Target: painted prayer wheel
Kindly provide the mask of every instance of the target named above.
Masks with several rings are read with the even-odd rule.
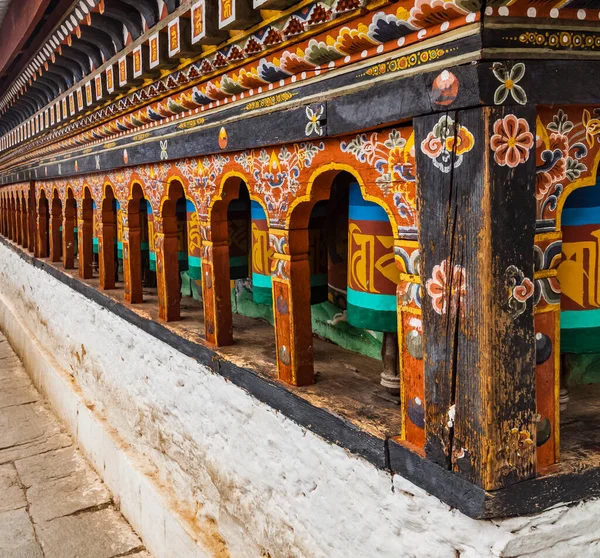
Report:
[[[116,238],[115,240],[117,244],[117,257],[120,262],[123,258],[123,231],[122,216],[122,212],[120,204],[117,200],[113,200],[113,209],[116,214]]]
[[[267,217],[263,208],[258,202],[251,201],[251,227],[252,233],[251,237],[252,245],[251,259],[252,265],[252,289],[254,302],[260,304],[272,304],[272,284],[270,271],[272,252],[269,246],[269,237]]]
[[[180,198],[177,202],[176,208],[177,224],[178,257],[179,265],[179,272],[188,271],[188,257],[187,234],[187,200],[184,198]]]
[[[600,181],[595,187],[579,189],[570,194],[566,201],[562,214],[562,230],[563,234],[562,253],[562,260],[558,268],[558,277],[562,291],[561,302],[561,352],[575,354],[600,353]]]
[[[98,254],[99,248],[98,242],[97,227],[97,217],[96,212],[97,206],[95,201],[94,200],[92,204],[93,212],[93,252],[94,254]]]
[[[188,263],[188,275],[190,279],[201,280],[201,260],[200,253],[201,241],[198,217],[195,207],[192,201],[186,200],[187,227]]]
[[[309,224],[309,243],[310,265],[311,304],[317,304],[322,303],[328,300],[328,268],[327,245],[327,231],[328,205],[328,201],[323,201],[316,204],[311,213]]]
[[[379,205],[363,199],[359,185],[354,183],[350,185],[348,233],[348,265],[347,320],[351,325],[365,329],[384,332],[397,332],[396,289],[399,279],[399,273],[395,263],[393,248],[393,234],[388,215]]]
[[[249,245],[250,211],[250,198],[246,196],[231,201],[228,208],[228,225],[229,247],[230,275],[230,279],[246,279],[249,275]]]
[[[156,252],[154,248],[154,230],[153,213],[151,205],[149,201],[146,201],[147,211],[148,238],[149,260],[149,267],[151,271],[156,271]]]

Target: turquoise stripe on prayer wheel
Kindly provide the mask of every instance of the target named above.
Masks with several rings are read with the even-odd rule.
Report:
[[[379,205],[363,199],[359,185],[354,183],[350,185],[348,231],[348,278],[347,301],[347,320],[349,324],[364,329],[385,332],[397,332],[396,289],[399,278],[399,273],[395,263],[393,247],[393,231],[387,214]]]

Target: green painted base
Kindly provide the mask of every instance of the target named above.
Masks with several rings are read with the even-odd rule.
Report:
[[[570,373],[568,383],[570,385],[593,384],[600,383],[600,354],[570,354],[567,356],[569,363]]]
[[[311,306],[312,324],[313,332],[323,338],[329,340],[346,349],[380,360],[383,334],[376,332],[371,332],[352,326],[346,321],[344,312],[328,301]],[[273,313],[270,289],[263,289],[259,295],[268,298],[268,302],[259,304],[255,302],[257,286],[253,293],[249,285],[249,281],[237,280],[232,291],[232,307],[233,311],[245,316],[264,319],[273,325]]]
[[[589,353],[600,353],[600,327],[589,327],[591,328],[567,329],[561,329],[561,352],[566,353],[574,353],[578,354]]]
[[[272,306],[272,289],[258,286],[254,286],[252,292],[253,302],[257,304],[261,304],[265,305]]]
[[[352,325],[358,328],[382,332],[397,332],[397,316],[396,312],[380,310],[372,310],[367,308],[355,306],[348,301],[348,322]]]

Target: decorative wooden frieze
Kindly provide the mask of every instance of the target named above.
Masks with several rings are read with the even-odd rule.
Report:
[[[251,0],[218,0],[219,10],[219,28],[227,30],[234,29],[244,29],[260,21],[260,13],[252,7]]]
[[[94,86],[95,98],[97,101],[101,100],[104,94],[103,78],[103,74],[98,74],[94,79]]]
[[[181,18],[177,18],[170,22],[167,29],[168,39],[168,56],[171,58],[183,58],[191,56],[196,52],[191,43],[191,24],[189,19]]]
[[[191,6],[191,44],[218,44],[227,38],[227,34],[220,30],[218,23],[218,6],[216,2],[209,2],[207,6],[206,0],[199,0]]]
[[[75,95],[72,91],[69,95],[68,99],[69,107],[69,115],[72,116],[74,115],[76,111],[75,106]],[[36,131],[37,133],[37,128]]]
[[[106,90],[108,94],[112,94],[115,89],[115,83],[114,66],[111,64],[106,68],[105,73],[106,86]]]
[[[62,109],[63,119],[69,118],[68,117],[69,113],[68,112],[68,98],[66,97],[65,96],[62,100]]]
[[[78,87],[76,91],[77,101],[77,110],[79,111],[83,110],[84,106],[84,102],[83,91],[82,87]]]
[[[93,89],[92,85],[92,81],[90,80],[84,85],[85,91],[85,98],[86,106],[92,106],[94,102]]]

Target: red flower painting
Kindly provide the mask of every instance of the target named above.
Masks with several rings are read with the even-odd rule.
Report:
[[[432,276],[426,283],[426,288],[428,293],[431,298],[433,308],[439,315],[444,315],[448,312],[449,302],[452,309],[456,311],[460,299],[466,295],[466,272],[463,266],[455,265],[452,269],[449,260],[445,260],[439,265],[435,265],[432,272]]]
[[[514,114],[510,114],[502,118],[497,120],[494,125],[494,135],[491,136],[490,146],[495,155],[494,158],[497,164],[514,168],[521,164],[526,162],[529,158],[530,151],[534,144],[534,137],[529,128],[528,122],[523,118],[517,118]]]

